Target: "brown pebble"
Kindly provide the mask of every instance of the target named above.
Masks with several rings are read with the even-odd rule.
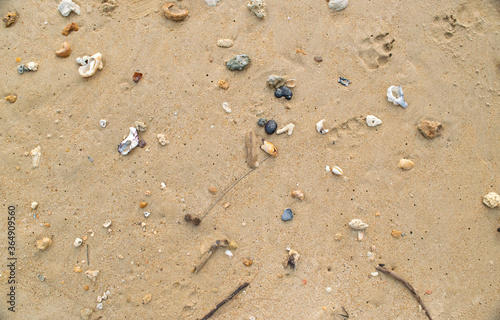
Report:
[[[400,231],[393,229],[391,232],[391,234],[394,238],[398,238],[402,236],[402,231]]]
[[[428,120],[424,120],[419,123],[418,128],[422,135],[426,138],[431,139],[436,137],[440,135],[440,131],[441,131],[443,127],[441,123],[433,121]]]
[[[152,295],[150,294],[148,294],[144,296],[143,299],[143,304],[147,304],[151,302],[152,298]]]
[[[299,198],[300,200],[304,200],[305,197],[303,191],[301,190],[294,190],[293,192],[292,190],[291,196],[294,198]]]
[[[84,288],[84,290],[89,290],[89,286],[87,285],[85,285]]]
[[[46,227],[50,227],[50,223],[44,223],[45,228]]]
[[[9,96],[5,97],[5,100],[11,103],[12,103],[16,102],[17,98],[17,96],[15,95],[7,95]]]
[[[17,13],[15,12],[8,12],[6,16],[4,17],[3,21],[5,22],[6,26],[6,27],[10,27],[13,23],[14,24],[17,18]]]
[[[313,58],[315,62],[319,62],[318,63],[323,61],[323,58],[320,56],[314,56],[314,58]]]
[[[230,204],[228,201],[227,203],[225,203],[223,207],[226,208],[227,208],[231,205]]]
[[[47,249],[47,248],[51,246],[52,242],[52,240],[50,238],[46,237],[43,238],[37,241],[37,249],[42,250],[42,251]]]
[[[217,85],[219,86],[217,87],[223,88],[221,89],[227,90],[229,86],[228,82],[226,80],[222,79],[220,80],[219,80]]]
[[[74,22],[69,24],[63,29],[62,34],[66,36],[72,31],[78,31],[78,27],[76,23],[75,24]]]
[[[208,188],[208,190],[211,194],[215,195],[217,193],[217,189],[213,186],[212,186]]]
[[[244,259],[243,262],[244,265],[247,266],[251,266],[253,263],[253,261],[249,259]]]
[[[398,167],[404,170],[409,170],[413,168],[414,164],[414,162],[410,160],[406,159],[400,159],[399,164],[398,162]]]
[[[139,206],[141,207],[139,208],[144,208],[149,204],[146,202],[140,202]]]
[[[58,50],[54,53],[58,56],[61,57],[67,57],[69,56],[71,52],[71,48],[69,44],[66,42],[64,42],[61,49]]]
[[[142,79],[143,75],[142,73],[136,72],[133,75],[133,81],[137,83],[138,82]]]

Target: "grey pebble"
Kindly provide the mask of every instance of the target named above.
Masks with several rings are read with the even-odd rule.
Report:
[[[281,217],[283,221],[288,221],[293,219],[293,214],[291,209],[287,208],[288,209],[285,209],[282,215],[282,217]]]
[[[258,125],[261,127],[265,126],[266,122],[267,124],[267,119],[261,118],[258,120]]]
[[[250,59],[248,55],[236,55],[226,63],[227,68],[234,71],[235,70],[242,70],[250,63]]]

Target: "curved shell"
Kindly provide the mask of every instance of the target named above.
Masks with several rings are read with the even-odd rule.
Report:
[[[277,148],[271,143],[267,141],[263,140],[263,144],[261,145],[261,149],[272,156],[276,157],[277,155]]]
[[[54,53],[58,56],[61,57],[67,57],[69,56],[71,52],[71,48],[69,44],[66,42],[64,42],[61,49],[58,50]]]
[[[103,67],[102,59],[102,55],[99,53],[97,53],[90,57],[86,56],[82,58],[77,58],[77,62],[83,65],[79,68],[79,72],[82,77],[89,77],[95,74],[95,73],[97,69],[101,70]]]
[[[179,21],[183,20],[187,17],[188,13],[188,10],[183,9],[179,9],[174,3],[166,3],[162,8],[164,15],[169,19],[175,21]]]
[[[340,167],[336,166],[333,166],[331,169],[332,173],[336,175],[343,175],[343,171]]]
[[[138,136],[137,129],[133,127],[130,127],[130,131],[128,136],[126,138],[118,147],[118,152],[122,154],[122,155],[126,155],[133,149],[138,146],[139,142],[139,138]]]
[[[329,9],[336,11],[340,11],[346,8],[348,4],[348,0],[330,0],[328,4]]]

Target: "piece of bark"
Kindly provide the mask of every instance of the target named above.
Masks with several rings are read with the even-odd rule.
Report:
[[[247,155],[247,162],[250,168],[254,168],[258,167],[258,163],[257,159],[259,146],[259,142],[255,133],[254,130],[251,130],[246,133],[245,138],[246,149]]]

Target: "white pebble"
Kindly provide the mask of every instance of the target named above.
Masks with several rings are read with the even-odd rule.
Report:
[[[371,275],[373,277],[375,277],[379,275],[379,273],[377,272],[372,272]]]
[[[327,293],[331,293],[332,292],[332,288],[331,287],[327,287],[326,289]]]
[[[327,166],[325,167],[326,171],[326,172],[330,172],[331,170],[329,166]]]
[[[98,303],[96,307],[97,309],[102,310],[103,306],[103,304],[102,303]]]
[[[37,208],[38,204],[38,202],[32,202],[31,207],[32,210],[35,210]]]
[[[232,258],[234,255],[233,254],[230,250],[226,250],[225,253],[229,258]]]
[[[81,246],[83,242],[84,241],[80,238],[76,238],[74,242],[74,246],[77,247]]]
[[[102,118],[99,122],[100,126],[103,128],[105,128],[107,125],[107,120],[103,119]]]
[[[378,118],[372,115],[368,115],[366,118],[366,122],[368,126],[373,127],[377,126],[383,123],[382,122],[379,118]]]
[[[107,228],[111,226],[112,222],[112,221],[108,219],[108,221],[107,219],[103,225],[104,228]]]

